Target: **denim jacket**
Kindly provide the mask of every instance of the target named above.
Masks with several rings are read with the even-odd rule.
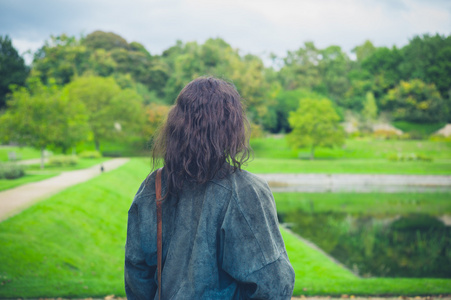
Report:
[[[178,198],[170,197],[164,200],[162,206],[163,220],[162,299],[290,299],[294,288],[294,272],[287,256],[286,250],[278,226],[275,203],[271,192],[266,182],[247,171],[237,171],[222,178],[216,178],[202,185],[193,184],[183,189]],[[141,185],[129,210],[125,260],[125,288],[128,299],[158,299],[156,266],[157,262],[157,247],[155,189],[155,171]],[[162,185],[162,196],[167,191],[164,179]]]

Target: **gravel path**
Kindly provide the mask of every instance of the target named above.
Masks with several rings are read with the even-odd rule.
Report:
[[[0,221],[2,221],[13,215],[18,213],[29,206],[38,201],[44,199],[65,189],[71,186],[88,180],[101,174],[100,168],[100,164],[86,169],[64,172],[57,176],[44,180],[27,184],[0,192]],[[106,172],[115,169],[129,161],[129,158],[114,158],[103,163],[105,173]]]

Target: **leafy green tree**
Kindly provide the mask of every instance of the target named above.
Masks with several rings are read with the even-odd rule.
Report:
[[[90,49],[103,49],[107,51],[110,51],[114,49],[120,48],[128,50],[131,48],[130,46],[124,38],[112,32],[104,32],[99,30],[91,33],[86,36],[82,43],[85,46]]]
[[[299,101],[305,99],[321,99],[325,97],[317,93],[313,92],[309,90],[302,89],[290,90],[285,90],[280,87],[274,86],[271,92],[276,94],[272,97],[276,100],[269,105],[268,109],[270,113],[268,115],[271,119],[264,123],[265,129],[269,131],[274,133],[281,132],[291,132],[292,128],[288,120],[290,112],[294,112],[299,106]]]
[[[88,134],[87,120],[85,107],[82,102],[72,100],[51,81],[48,86],[44,86],[38,79],[32,78],[28,83],[30,88],[20,87],[14,88],[6,111],[0,118],[0,131],[4,140],[16,142],[23,145],[27,145],[41,150],[41,168],[44,168],[44,150],[49,146],[62,148],[64,150],[87,138]]]
[[[300,88],[311,89],[320,84],[321,80],[320,73],[318,67],[320,56],[320,50],[316,48],[313,42],[306,42],[304,46],[295,51],[288,51],[286,58],[284,58],[284,65],[280,71],[280,77],[284,88],[290,90]]]
[[[100,76],[105,77],[112,75],[115,71],[117,67],[117,63],[113,58],[110,51],[109,53],[104,49],[95,49],[90,55],[88,62],[93,74]]]
[[[344,142],[344,131],[339,122],[340,118],[334,109],[331,101],[326,98],[320,99],[312,99],[306,98],[300,101],[298,109],[294,112],[290,112],[289,121],[290,125],[293,129],[291,133],[288,136],[288,141],[291,146],[295,148],[306,147],[310,147],[310,159],[314,159],[315,148],[320,146],[323,147],[341,146]]]
[[[375,52],[376,48],[371,41],[367,40],[361,45],[357,46],[356,47],[352,49],[352,52],[356,54],[357,61],[360,62],[362,61],[373,54]]]
[[[339,46],[330,46],[320,51],[321,59],[318,64],[319,71],[321,78],[321,83],[314,89],[321,93],[327,95],[340,104],[344,96],[350,85],[348,77],[348,73],[350,69],[350,60],[346,53],[342,51]]]
[[[426,34],[422,36],[415,36],[407,45],[402,48],[402,62],[399,67],[403,79],[408,80],[416,78],[420,79],[424,82],[429,84],[434,83],[437,88],[443,97],[447,97],[451,89],[451,35],[447,37],[439,35],[431,36]]]
[[[375,98],[372,92],[367,92],[366,97],[366,98],[362,112],[362,115],[366,121],[367,120],[372,121],[377,118],[378,110]]]
[[[363,70],[371,74],[372,80],[372,86],[371,90],[374,94],[377,102],[379,100],[402,79],[399,67],[402,61],[402,54],[400,50],[395,47],[391,49],[384,47],[376,49],[373,53],[362,61],[361,66]]]
[[[17,51],[13,46],[10,38],[7,36],[4,37],[0,36],[0,109],[6,105],[6,95],[11,92],[10,87],[12,84],[16,85],[23,86],[28,75],[29,71],[24,62],[23,58],[19,55]]]
[[[83,74],[88,68],[88,62],[90,55],[90,53],[85,46],[81,45],[79,40],[72,36],[63,35],[54,37],[53,35],[50,40],[45,42],[44,46],[38,50],[35,54],[32,66],[32,70],[31,74],[40,78],[42,82],[47,83],[51,78],[55,79],[58,84],[63,85],[68,83],[75,77]]]
[[[180,91],[187,83],[197,77],[207,75],[215,76],[229,80],[233,82],[248,105],[250,117],[256,122],[260,122],[267,111],[264,95],[268,87],[264,75],[264,66],[262,60],[256,56],[250,55],[240,56],[237,50],[234,49],[222,39],[208,39],[205,43],[200,45],[196,42],[191,42],[184,44],[180,42],[163,53],[163,61],[167,63],[169,77],[165,87],[166,104],[172,104]]]
[[[86,107],[88,122],[96,148],[100,152],[100,144],[102,140],[124,137],[128,133],[135,131],[137,126],[141,125],[145,117],[142,107],[142,99],[138,93],[131,89],[126,89],[122,90],[113,78],[109,77],[107,78],[95,76],[90,76],[86,77],[79,77],[65,87],[69,99],[75,101],[82,101]]]
[[[443,121],[449,113],[448,108],[434,84],[427,84],[419,79],[415,79],[408,81],[401,81],[395,88],[391,89],[383,99],[382,103],[385,110],[391,111],[395,120],[400,120],[418,123],[433,123]]]

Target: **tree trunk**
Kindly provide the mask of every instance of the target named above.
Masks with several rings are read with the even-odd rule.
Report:
[[[311,148],[310,155],[310,160],[314,160],[314,148],[316,147],[312,146]]]
[[[43,169],[44,169],[44,164],[45,156],[44,158],[45,152],[45,147],[41,147],[41,163],[40,168]]]
[[[100,145],[98,140],[96,138],[95,143],[96,151],[100,152]]]

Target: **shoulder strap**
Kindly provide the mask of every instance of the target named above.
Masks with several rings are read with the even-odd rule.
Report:
[[[158,299],[161,299],[161,290],[162,286],[161,281],[162,257],[162,210],[161,203],[162,205],[161,196],[161,176],[162,170],[161,168],[157,170],[155,183],[156,195],[157,219],[157,261],[158,283]]]

